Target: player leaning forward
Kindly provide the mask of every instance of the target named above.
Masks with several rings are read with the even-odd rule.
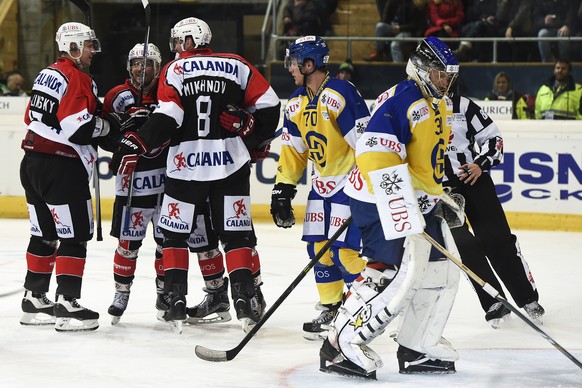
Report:
[[[368,265],[354,284],[320,351],[321,371],[375,379],[377,369],[383,365],[382,359],[367,345],[398,315],[402,314],[396,340],[400,346],[397,355],[401,373],[453,373],[458,354],[441,336],[451,310],[458,286],[459,271],[420,235],[423,230],[452,252],[457,252],[446,222],[435,216],[441,201],[445,151],[451,129],[452,102],[446,95],[449,86],[457,75],[459,66],[450,49],[437,38],[429,37],[424,40],[410,57],[406,70],[409,77],[379,96],[365,132],[356,144],[356,158],[357,168],[352,174],[345,192],[351,196],[350,204],[353,220],[362,232],[363,244],[362,255],[368,259]],[[417,230],[416,234],[400,234],[401,228],[407,229],[410,223]],[[407,188],[409,195],[403,195]]]
[[[159,222],[163,235],[163,263],[165,271],[165,291],[171,295],[171,303],[163,318],[177,327],[186,319],[186,300],[189,262],[188,239],[195,226],[196,217],[203,213],[208,198],[213,226],[223,246],[237,318],[246,326],[258,321],[258,315],[251,305],[256,295],[251,269],[254,246],[250,208],[250,149],[273,138],[280,112],[280,100],[268,83],[256,69],[240,56],[226,53],[214,53],[209,47],[212,35],[209,26],[202,20],[191,17],[178,22],[171,31],[170,45],[172,50],[178,53],[178,57],[162,69],[158,89],[158,106],[139,133],[125,133],[121,152],[127,155],[122,160],[119,172],[130,173],[139,155],[170,141],[164,195]]]
[[[26,252],[27,270],[24,286],[26,290],[22,303],[23,315],[20,322],[25,325],[54,324],[57,331],[70,331],[93,330],[97,328],[99,314],[83,307],[76,300],[81,297],[81,287],[87,251],[87,242],[93,237],[93,219],[91,197],[88,182],[92,174],[97,156],[97,144],[118,137],[121,129],[129,125],[131,118],[126,114],[110,113],[101,118],[96,115],[100,108],[96,85],[86,71],[91,65],[93,56],[100,51],[100,46],[93,30],[81,23],[72,22],[61,25],[56,34],[59,56],[57,61],[40,72],[35,79],[29,104],[25,113],[26,136],[22,143],[25,154],[20,167],[20,179],[25,192],[31,225],[31,238]],[[54,267],[56,273],[57,287],[55,305],[46,296]],[[48,319],[38,320],[42,312]]]

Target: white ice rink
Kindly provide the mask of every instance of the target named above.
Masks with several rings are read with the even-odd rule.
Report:
[[[459,292],[444,335],[460,352],[456,375],[412,376],[397,374],[396,345],[386,333],[370,344],[383,358],[385,366],[378,370],[378,382],[349,379],[318,372],[320,343],[303,340],[301,333],[302,323],[315,317],[316,290],[311,273],[306,277],[234,360],[226,363],[212,363],[200,360],[194,354],[195,345],[200,344],[214,349],[227,350],[237,345],[244,335],[236,319],[228,323],[203,326],[185,326],[182,335],[174,334],[167,325],[156,320],[153,257],[154,244],[149,238],[141,251],[128,309],[117,326],[111,326],[107,309],[113,297],[112,259],[116,241],[107,235],[109,224],[104,224],[105,242],[89,242],[81,304],[101,313],[100,326],[95,332],[75,333],[57,333],[53,327],[24,327],[19,324],[22,286],[26,268],[24,254],[28,241],[28,222],[24,220],[0,220],[0,272],[4,280],[0,285],[0,387],[178,387],[380,387],[582,387],[582,370],[516,316],[496,331],[484,321],[484,314],[468,281],[462,277]],[[582,233],[517,231],[523,252],[529,263],[540,292],[540,303],[547,309],[542,330],[582,361]],[[266,223],[256,225],[264,284],[263,291],[269,304],[275,301],[296,277],[308,262],[303,244],[300,240],[301,224],[285,231]],[[196,263],[191,262],[189,306],[202,300],[202,281]],[[49,296],[54,299],[54,277]]]

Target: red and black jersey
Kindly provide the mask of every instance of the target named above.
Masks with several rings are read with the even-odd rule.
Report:
[[[133,190],[132,195],[137,197],[153,195],[157,195],[163,192],[165,177],[165,170],[167,155],[167,148],[153,156],[142,156],[138,161],[133,177]],[[116,112],[122,113],[127,111],[131,108],[136,107],[139,94],[139,90],[133,86],[130,80],[126,80],[124,84],[118,85],[114,87],[105,95],[103,109],[103,113]],[[157,105],[157,80],[148,92],[143,93],[141,106],[147,107],[153,111]],[[116,196],[128,196],[129,182],[131,175],[116,175],[115,192]]]
[[[165,66],[161,73],[158,89],[158,106],[149,121],[140,131],[140,135],[150,148],[158,146],[168,139],[171,139],[168,159],[167,176],[182,180],[204,181],[222,179],[237,171],[251,159],[247,147],[251,149],[268,138],[273,138],[279,120],[280,108],[280,100],[272,88],[260,72],[243,58],[234,54],[213,53],[211,49],[198,49],[192,52],[185,52]],[[256,123],[254,132],[243,142],[242,138],[222,128],[219,121],[219,116],[230,104],[243,108],[253,115]]]
[[[90,177],[97,152],[93,145],[95,128],[95,115],[100,103],[97,97],[97,88],[95,83],[88,74],[80,70],[72,60],[64,57],[59,57],[56,62],[41,71],[34,80],[30,100],[25,113],[24,121],[27,129],[47,140],[70,147],[78,154]]]
[[[139,94],[139,90],[135,88],[129,79],[127,79],[124,84],[121,84],[114,87],[104,96],[103,114],[113,112],[125,112],[132,107],[136,107]],[[157,105],[157,81],[147,92],[143,91],[141,106],[145,106],[150,108],[153,111]]]

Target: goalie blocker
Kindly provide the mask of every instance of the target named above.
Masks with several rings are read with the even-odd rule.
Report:
[[[449,251],[456,250],[447,222],[435,215],[436,209],[424,216],[420,213],[407,165],[405,164],[370,172],[378,213],[389,217],[380,217],[384,238],[376,239],[383,245],[382,252],[390,252],[394,254],[379,255],[393,262],[380,262],[368,257],[368,265],[354,284],[334,323],[329,335],[320,352],[321,362],[320,371],[373,379],[377,371],[383,364],[378,354],[367,345],[382,332],[397,315],[402,314],[396,340],[400,346],[397,354],[400,373],[455,373],[454,363],[458,358],[457,352],[442,336],[458,288],[459,270],[437,251],[419,234],[426,230],[429,234],[442,241]]]

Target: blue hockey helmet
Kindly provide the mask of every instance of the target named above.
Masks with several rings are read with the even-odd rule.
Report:
[[[406,71],[411,78],[416,81],[422,91],[425,98],[429,99],[434,98],[439,99],[446,95],[450,86],[454,83],[459,71],[459,64],[450,48],[444,43],[436,37],[426,37],[411,55],[407,64]]]
[[[329,49],[327,44],[321,37],[311,35],[296,39],[286,50],[286,54],[284,64],[285,68],[289,70],[293,58],[295,58],[299,67],[301,67],[306,59],[311,59],[314,63],[315,68],[319,69],[319,68],[327,66],[329,59]]]

